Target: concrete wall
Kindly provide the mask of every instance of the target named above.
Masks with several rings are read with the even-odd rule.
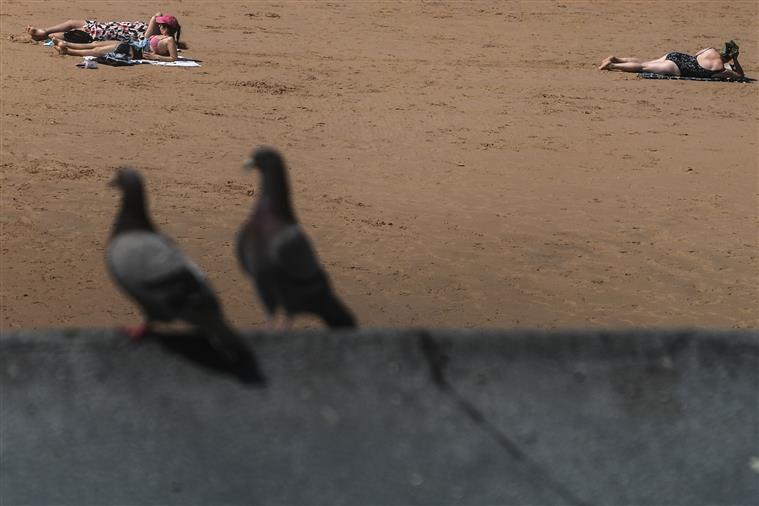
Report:
[[[516,332],[375,330],[352,333],[305,332],[249,335],[269,382],[264,388],[242,383],[209,356],[202,342],[183,336],[165,336],[134,344],[111,330],[16,332],[0,336],[1,439],[0,504],[100,504],[513,504],[720,505],[757,504],[759,491],[759,334],[748,332],[669,331],[571,332]]]

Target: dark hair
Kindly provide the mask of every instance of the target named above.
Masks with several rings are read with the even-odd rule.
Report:
[[[180,42],[181,32],[181,26],[177,20],[177,24],[176,28],[170,25],[163,23],[158,23],[159,26],[165,26],[170,36],[174,38],[178,48],[186,49],[187,47],[186,43]]]

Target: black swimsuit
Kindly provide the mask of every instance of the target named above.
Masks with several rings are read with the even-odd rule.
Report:
[[[681,76],[688,77],[709,78],[718,73],[722,72],[724,70],[707,70],[700,66],[695,56],[677,52],[671,52],[666,55],[666,60],[670,60],[676,64],[680,71]]]

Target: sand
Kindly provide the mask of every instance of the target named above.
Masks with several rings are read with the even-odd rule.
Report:
[[[161,6],[147,2],[32,2],[5,0],[0,5],[0,63],[2,95],[1,329],[136,324],[140,313],[109,281],[103,254],[119,198],[106,184],[117,166],[128,163],[144,172],[154,220],[205,269],[234,325],[251,328],[264,322],[263,312],[233,255],[234,235],[257,193],[258,175],[242,172],[242,162],[257,143],[279,146],[289,162],[295,207],[338,291],[365,326],[400,326],[542,328],[673,327],[757,328],[759,321],[758,174],[759,84],[640,80],[633,74],[601,72],[595,68],[609,54],[655,58],[672,49],[692,53],[732,38],[739,42],[746,74],[759,78],[756,2],[460,2],[296,2],[254,3],[171,1]],[[79,57],[61,57],[24,35],[25,25],[46,26],[69,18],[146,19],[159,9],[179,16],[189,56],[203,60],[202,68],[139,67],[78,69]],[[317,326],[317,320],[301,318],[297,326]]]

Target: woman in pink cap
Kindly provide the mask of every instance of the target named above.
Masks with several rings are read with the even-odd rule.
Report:
[[[137,43],[131,44],[142,52],[142,59],[165,61],[175,61],[177,58],[177,48],[186,46],[180,43],[181,28],[176,17],[170,14],[162,15],[159,13],[151,19],[144,38]]]
[[[164,61],[176,61],[179,46],[186,49],[186,45],[180,42],[181,28],[176,17],[166,14],[157,13],[149,22],[143,37],[128,42],[131,58]],[[61,55],[86,56],[100,56],[127,46],[122,41],[116,40],[99,41],[82,44],[63,41],[53,36],[55,48]]]

